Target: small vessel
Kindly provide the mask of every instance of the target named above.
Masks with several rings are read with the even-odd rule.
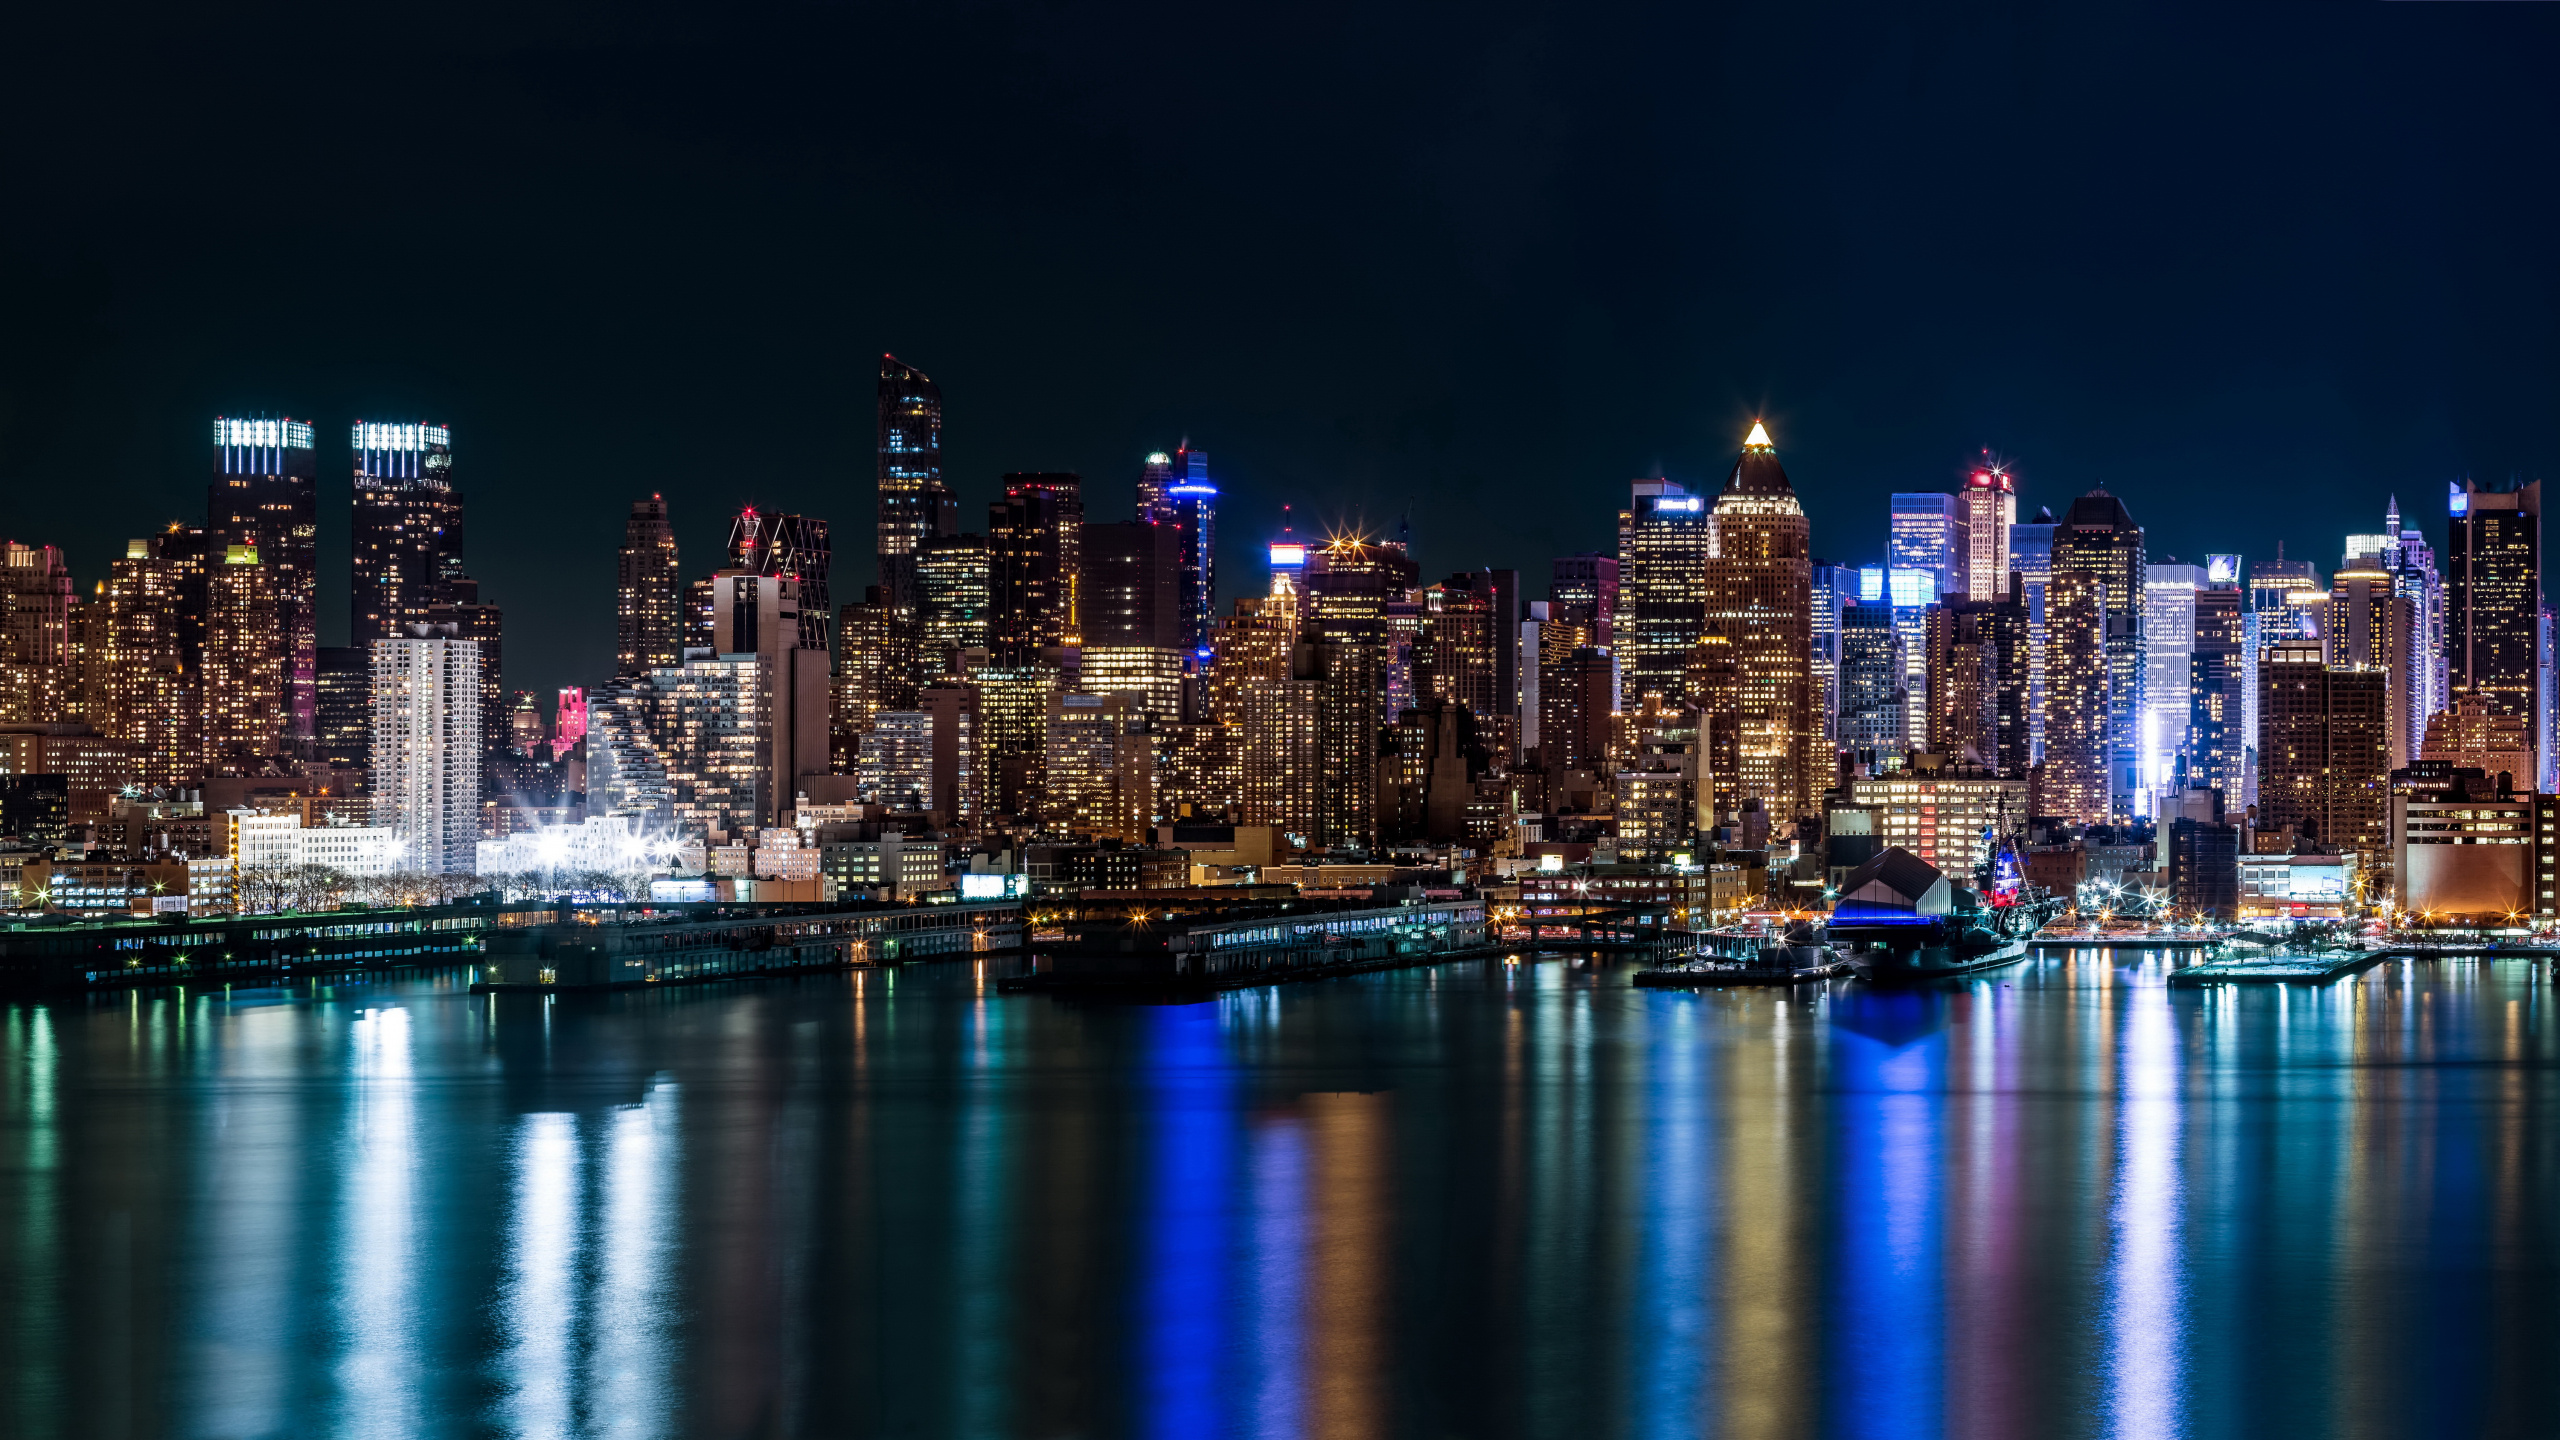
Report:
[[[1990,867],[1988,893],[1952,884],[1942,871],[1899,847],[1889,847],[1845,878],[1828,928],[1831,941],[1847,947],[1873,984],[1905,984],[1968,974],[2011,964],[2027,957],[2029,940],[2059,909],[2059,903],[2020,882],[2014,852],[2003,846]]]

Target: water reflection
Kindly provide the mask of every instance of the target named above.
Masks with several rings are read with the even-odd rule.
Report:
[[[1637,993],[1605,965],[1451,966],[1160,1008],[1081,1007],[998,996],[970,964],[830,981],[509,1007],[418,985],[0,1009],[0,1431],[9,1434],[604,1434],[1983,1436],[2533,1433],[2539,1353],[2560,1336],[2534,1278],[2560,1265],[2560,1163],[2548,977],[2524,962],[2387,967],[2329,990],[2168,992],[2158,956],[2089,950],[1934,993]]]

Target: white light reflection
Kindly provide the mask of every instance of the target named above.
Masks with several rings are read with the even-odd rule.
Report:
[[[671,1175],[676,1149],[675,1086],[662,1078],[645,1104],[618,1109],[608,1121],[600,1224],[593,1234],[599,1283],[593,1306],[593,1348],[586,1360],[586,1388],[591,1404],[587,1434],[648,1438],[668,1433],[676,1402],[667,1384],[675,1338],[672,1318],[676,1301],[669,1284],[671,1238],[677,1231]]]
[[[2117,1187],[2111,1217],[2113,1252],[2110,1266],[2108,1412],[2110,1434],[2134,1440],[2180,1435],[2185,1428],[2180,1405],[2184,1330],[2182,1285],[2177,1268],[2182,1226],[2179,1189],[2180,1082],[2177,1040],[2166,986],[2131,989],[2121,1053]]]
[[[417,1231],[411,1022],[405,1008],[364,1011],[351,1027],[354,1098],[348,1122],[347,1165],[338,1231],[341,1247],[338,1257],[341,1351],[333,1368],[336,1434],[414,1436],[421,1429],[414,1383],[421,1368],[412,1343],[416,1318],[414,1278]]]
[[[536,1440],[582,1433],[573,1416],[570,1391],[570,1358],[576,1338],[574,1285],[580,1238],[577,1216],[580,1162],[576,1147],[576,1118],[563,1112],[525,1115],[515,1148],[515,1178],[507,1240],[508,1260],[499,1303],[499,1320],[506,1347],[498,1363],[505,1392],[498,1401],[497,1428],[510,1435]]]

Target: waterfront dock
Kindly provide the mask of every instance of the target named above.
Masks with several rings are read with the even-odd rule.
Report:
[[[1640,970],[1631,981],[1637,988],[1687,989],[1750,986],[1790,986],[1852,976],[1856,968],[1847,960],[1833,960],[1816,964],[1769,966],[1730,960],[1696,960]]]
[[[2165,983],[2172,988],[2200,988],[2220,984],[2261,984],[2324,985],[2358,973],[2391,958],[2405,958],[2388,951],[2359,951],[2317,955],[2215,960],[2171,970]]]

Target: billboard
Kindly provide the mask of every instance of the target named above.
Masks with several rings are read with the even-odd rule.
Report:
[[[964,873],[958,877],[960,899],[965,900],[994,900],[1020,898],[1025,892],[1026,877],[1019,874],[1004,875]]]
[[[650,899],[654,902],[708,902],[718,899],[713,880],[707,877],[653,879],[650,883]]]
[[[2240,579],[2240,556],[2225,554],[2207,554],[2206,558],[2206,579],[2209,584],[2237,584]]]
[[[1275,568],[1303,568],[1306,557],[1306,546],[1296,543],[1274,543],[1269,546],[1269,564]]]

